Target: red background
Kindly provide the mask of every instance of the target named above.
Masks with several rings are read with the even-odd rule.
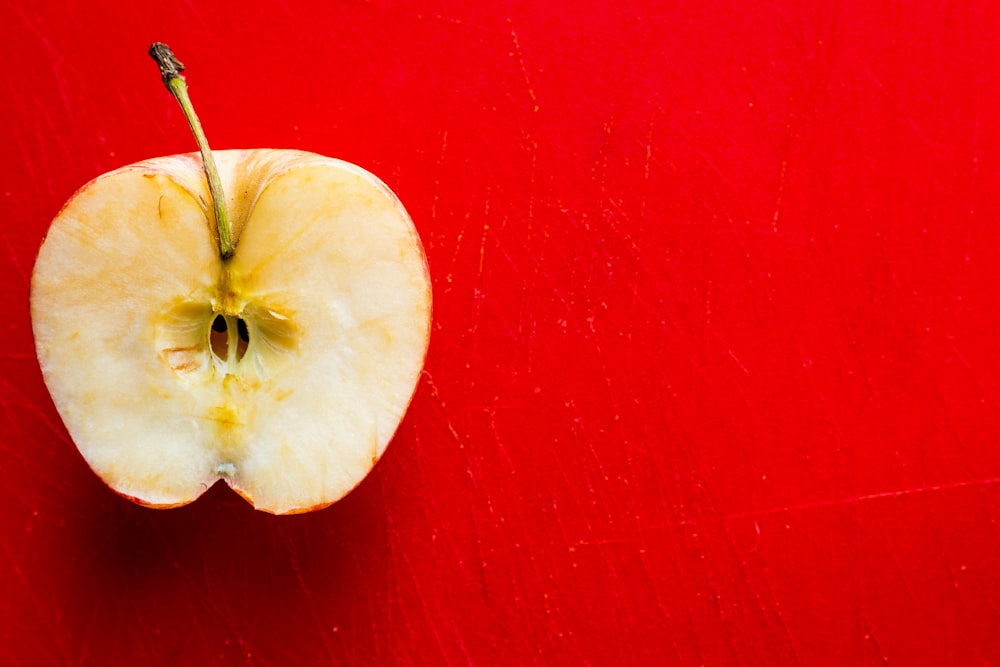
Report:
[[[0,306],[3,310],[0,391],[0,652],[1,664],[986,665],[1000,663],[1000,494],[998,309],[995,292],[1000,276],[1000,17],[997,3],[868,2],[575,2],[407,2],[23,3],[2,3],[0,127]],[[182,510],[144,510],[109,492],[75,452],[48,397],[33,355],[27,281],[50,218],[79,186],[104,171],[144,158],[193,150],[193,141],[144,50],[153,39],[168,42],[188,66],[188,83],[214,148],[297,147],[349,159],[377,173],[402,197],[424,239],[434,282],[435,316],[430,353],[413,404],[385,458],[355,492],[330,509],[292,518],[259,514],[222,486]]]

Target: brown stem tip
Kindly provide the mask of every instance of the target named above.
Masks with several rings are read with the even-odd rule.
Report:
[[[183,64],[178,60],[169,46],[159,42],[154,42],[150,47],[148,53],[156,62],[160,70],[163,83],[169,87],[169,83],[172,79],[180,77],[185,68]]]

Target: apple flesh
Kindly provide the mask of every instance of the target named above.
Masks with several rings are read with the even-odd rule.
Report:
[[[412,222],[396,196],[376,177],[355,165],[310,153],[284,150],[215,151],[237,251],[228,259],[221,259],[212,204],[198,154],[158,158],[130,165],[99,177],[76,193],[53,222],[40,251],[31,281],[31,314],[39,362],[53,401],[78,449],[95,472],[117,492],[149,507],[171,507],[190,503],[221,478],[257,508],[274,513],[303,512],[329,505],[358,485],[382,455],[412,397],[427,351],[431,309],[430,281],[424,251]]]

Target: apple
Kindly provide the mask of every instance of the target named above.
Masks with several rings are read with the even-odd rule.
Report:
[[[307,152],[269,149],[209,151],[196,117],[185,108],[202,153],[155,158],[103,174],[78,191],[56,216],[40,249],[31,280],[31,317],[40,367],[54,403],[79,451],[98,476],[117,492],[144,505],[163,508],[188,504],[221,479],[259,509],[278,514],[308,511],[330,505],[358,485],[383,454],[410,402],[424,362],[430,332],[431,290],[424,252],[414,225],[398,198],[376,176],[353,164]],[[184,107],[190,107],[175,58],[174,75],[163,79]]]

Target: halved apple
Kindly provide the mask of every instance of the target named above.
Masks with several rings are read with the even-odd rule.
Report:
[[[114,491],[155,508],[187,504],[221,478],[261,510],[276,513],[307,512],[338,500],[362,480],[383,453],[411,400],[428,346],[431,300],[429,275],[421,243],[410,218],[394,194],[373,175],[355,165],[310,153],[286,150],[215,151],[235,251],[224,259],[211,195],[198,154],[155,158],[102,175],[79,191],[56,217],[40,250],[31,282],[31,312],[38,356],[46,384],[70,434],[90,466]]]

